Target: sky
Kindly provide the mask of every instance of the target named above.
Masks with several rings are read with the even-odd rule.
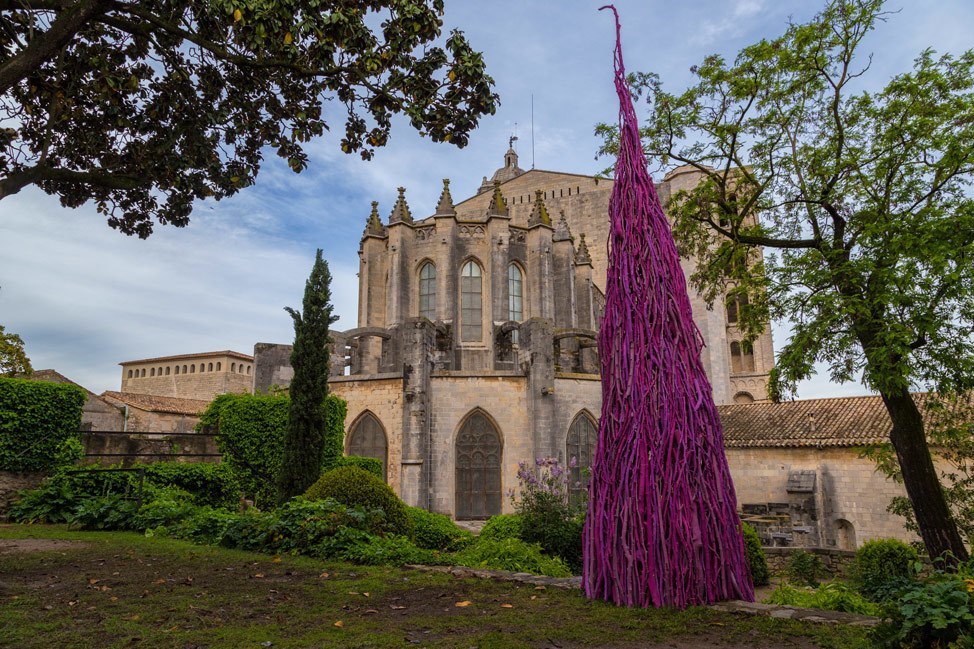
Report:
[[[532,166],[532,94],[534,159],[537,168],[584,174],[596,173],[610,164],[594,157],[600,143],[593,133],[594,124],[616,120],[617,106],[612,81],[613,28],[610,14],[596,11],[603,2],[584,0],[446,0],[445,31],[458,27],[484,56],[502,102],[496,114],[484,118],[465,149],[429,142],[399,119],[388,144],[369,162],[339,152],[341,125],[309,145],[310,168],[297,175],[270,153],[254,185],[228,200],[198,203],[187,227],[158,226],[148,240],[128,237],[108,227],[92,206],[63,209],[57,199],[31,187],[0,202],[0,325],[22,337],[35,369],[53,368],[95,392],[120,388],[122,360],[227,349],[251,353],[256,342],[291,342],[294,329],[284,306],[300,307],[304,284],[319,246],[330,264],[338,330],[356,327],[358,244],[373,199],[386,220],[400,185],[407,189],[406,198],[416,218],[431,214],[447,176],[456,202],[473,194],[483,178],[501,165],[510,135],[517,133],[521,167]],[[714,52],[731,59],[743,46],[782,34],[789,20],[807,21],[822,5],[808,0],[698,0],[692,3],[655,0],[618,0],[627,70],[657,71],[669,91],[680,91],[691,82],[690,68]],[[886,6],[897,12],[866,39],[863,51],[875,54],[866,85],[879,88],[893,75],[909,69],[915,56],[926,47],[957,54],[974,45],[974,4],[968,0],[899,0]],[[822,373],[799,386],[799,398],[865,394],[867,389],[856,383],[835,385]],[[788,337],[787,322],[772,325],[778,349]]]

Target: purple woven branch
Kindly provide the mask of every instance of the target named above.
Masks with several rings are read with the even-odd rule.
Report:
[[[619,20],[616,13],[615,84],[620,104],[620,143],[610,207],[609,261],[604,315],[599,336],[603,397],[598,443],[593,461],[588,514],[585,527],[583,583],[587,596],[629,606],[670,606],[678,608],[728,599],[753,600],[753,589],[745,554],[733,485],[723,448],[723,435],[711,388],[699,356],[704,342],[693,320],[689,296],[675,243],[647,168],[622,58]]]

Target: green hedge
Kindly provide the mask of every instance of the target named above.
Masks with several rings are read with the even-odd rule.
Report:
[[[81,423],[82,409],[87,397],[85,391],[76,385],[8,378],[0,378],[0,470],[19,472],[46,472],[56,469],[60,463],[75,456],[75,453],[65,453],[65,448],[77,445]]]
[[[252,498],[258,506],[270,506],[277,502],[276,485],[283,455],[283,442],[287,426],[290,401],[286,395],[225,394],[218,396],[201,416],[199,429],[217,431],[217,443],[225,463],[234,470],[246,495]],[[327,426],[322,465],[325,469],[335,463],[335,458],[340,457],[343,445],[346,403],[334,394],[326,396]]]
[[[756,531],[751,525],[743,522],[743,535],[746,552],[746,556],[752,579],[754,586],[763,586],[769,584],[770,574],[766,558],[761,545],[759,536]]]
[[[448,516],[428,511],[420,508],[407,506],[407,512],[412,522],[413,528],[413,534],[412,539],[416,546],[423,549],[445,551],[456,551],[468,546],[474,540],[471,533],[458,527]]]
[[[333,469],[345,466],[353,466],[362,469],[383,480],[385,479],[382,463],[379,459],[369,457],[353,456],[345,456],[339,458],[329,467],[322,471],[323,473]]]
[[[240,496],[240,485],[235,472],[229,465],[197,462],[161,462],[149,464],[138,464],[132,468],[146,468],[146,482],[159,487],[175,487],[191,494],[196,505],[234,510],[238,508]]]

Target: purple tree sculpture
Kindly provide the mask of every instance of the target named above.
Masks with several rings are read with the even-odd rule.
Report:
[[[699,356],[704,342],[692,318],[690,301],[672,234],[648,171],[622,58],[619,21],[616,14],[615,84],[620,104],[620,142],[610,206],[609,258],[605,309],[599,337],[603,399],[598,441],[593,461],[588,514],[584,533],[583,582],[586,595],[628,606],[684,607],[729,599],[753,600],[753,588],[745,553],[734,490],[723,448],[723,435],[710,384]]]

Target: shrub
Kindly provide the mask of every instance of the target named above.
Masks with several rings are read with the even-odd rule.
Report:
[[[881,599],[881,593],[885,590],[884,585],[888,582],[898,583],[904,579],[911,579],[914,574],[914,564],[919,561],[918,553],[912,546],[895,539],[879,539],[866,542],[857,550],[851,568],[851,574],[860,592],[875,600]]]
[[[820,557],[815,554],[807,552],[803,550],[796,550],[788,560],[786,568],[786,576],[791,583],[803,586],[815,587],[819,584],[819,579],[826,574],[826,571]]]
[[[224,461],[236,474],[246,495],[253,498],[256,504],[263,507],[277,502],[276,486],[283,455],[283,442],[288,420],[290,400],[286,395],[223,394],[215,398],[200,417],[199,430],[213,430],[218,433],[216,440]],[[325,398],[326,420],[323,466],[331,462],[330,458],[340,456],[344,437],[344,422],[346,403],[334,394]]]
[[[743,536],[745,545],[747,560],[754,586],[763,586],[769,583],[770,574],[765,555],[761,546],[759,537],[755,529],[746,523],[743,523]]]
[[[546,554],[559,557],[577,574],[582,570],[582,536],[584,521],[578,507],[570,503],[569,474],[555,458],[537,458],[535,469],[530,469],[526,463],[520,463],[518,477],[520,484],[521,500],[514,503],[521,518],[520,539],[530,543],[538,543]]]
[[[87,530],[102,530],[106,531],[131,529],[133,518],[138,510],[138,503],[120,494],[110,494],[110,495],[84,499],[76,509],[68,522]]]
[[[881,610],[879,606],[866,600],[860,595],[846,585],[836,582],[827,582],[814,589],[806,588],[798,588],[787,585],[780,586],[774,590],[765,603],[844,612],[875,616],[881,614]]]
[[[877,646],[895,649],[902,647],[915,648],[940,647],[959,647],[964,645],[954,643],[969,642],[974,633],[974,618],[967,583],[953,575],[937,574],[925,581],[910,581],[887,605],[884,612],[887,619],[872,632],[871,637]]]
[[[67,440],[78,440],[81,423],[82,409],[86,399],[86,392],[76,385],[0,377],[0,470],[16,472],[45,472],[57,469],[60,462],[74,461],[78,447]]]
[[[176,487],[192,494],[193,500],[197,505],[231,509],[237,509],[240,496],[240,484],[234,471],[229,465],[197,462],[188,463],[172,462],[161,462],[149,464],[136,465],[132,468],[146,468],[146,482],[163,487]]]
[[[382,463],[379,459],[369,457],[353,456],[343,456],[336,459],[329,468],[327,466],[324,472],[337,468],[345,466],[352,466],[360,468],[372,474],[378,478],[384,480],[384,473]]]
[[[571,577],[571,571],[561,559],[544,555],[540,546],[515,539],[506,539],[498,540],[480,539],[454,556],[456,564],[469,567],[524,572],[555,577]]]
[[[420,549],[454,551],[461,549],[470,543],[473,538],[469,532],[460,528],[447,516],[414,507],[407,507],[407,512],[412,522],[413,530],[413,541]]]
[[[517,539],[521,539],[522,517],[518,514],[501,514],[494,516],[487,520],[479,535],[480,539],[490,540]]]
[[[399,499],[388,485],[373,475],[357,467],[341,467],[326,473],[304,493],[308,500],[320,500],[326,498],[331,498],[350,507],[360,507],[366,509],[380,509],[385,513],[387,531],[409,537],[412,532],[412,526],[404,503]]]
[[[408,564],[422,564],[427,565],[443,563],[443,559],[437,554],[428,549],[419,548],[408,538],[396,535],[391,535],[384,537],[369,536],[361,538],[359,542],[349,544],[336,554],[336,558],[364,565],[389,565],[400,566]]]

